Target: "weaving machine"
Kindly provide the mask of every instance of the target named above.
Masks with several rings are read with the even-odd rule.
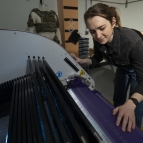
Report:
[[[18,31],[0,30],[0,108],[0,143],[130,143],[135,142],[139,143],[143,142],[143,132],[137,128],[130,133],[121,131],[121,127],[115,126],[116,116],[112,116],[113,106],[109,104],[95,88],[95,84],[91,77],[87,74],[63,48],[56,43],[44,37],[30,33],[22,32]]]

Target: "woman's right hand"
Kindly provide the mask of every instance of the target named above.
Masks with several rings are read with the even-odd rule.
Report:
[[[82,64],[84,63],[84,59],[81,59],[77,57],[74,53],[70,53],[71,57],[73,57],[77,63]]]

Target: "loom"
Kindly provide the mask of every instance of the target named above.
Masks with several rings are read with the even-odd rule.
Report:
[[[118,127],[115,125],[116,117],[112,115],[113,106],[106,100],[96,88],[94,81],[74,59],[59,45],[53,41],[44,37],[23,31],[7,30],[0,30],[0,85],[0,143],[129,143],[134,142],[141,143],[143,139],[143,132],[136,127],[131,133],[121,131],[121,126]]]

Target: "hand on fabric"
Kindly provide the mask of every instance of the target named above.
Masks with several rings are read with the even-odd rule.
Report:
[[[82,64],[84,63],[84,59],[81,59],[77,57],[74,53],[70,53],[70,55],[74,58],[77,63]]]
[[[116,121],[116,125],[119,126],[121,122],[122,119],[122,123],[121,127],[122,126],[121,128],[124,133],[127,129],[128,133],[129,131],[130,133],[133,128],[134,130],[136,125],[135,120],[135,115],[134,111],[136,107],[136,106],[131,100],[127,100],[122,106],[116,107],[113,111],[113,115],[116,115],[118,113],[117,119]]]

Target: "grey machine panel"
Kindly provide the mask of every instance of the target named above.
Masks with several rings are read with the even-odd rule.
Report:
[[[95,87],[95,84],[93,80],[83,69],[79,64],[75,62],[75,60],[64,50],[65,49],[55,42],[51,40],[36,34],[30,33],[24,31],[6,30],[0,30],[0,83],[2,83],[7,81],[24,75],[28,72],[26,66],[27,68],[27,62],[28,56],[33,57],[33,56],[43,58],[41,57],[45,57],[46,61],[48,61],[49,64],[52,69],[62,82],[64,85],[64,81],[70,76],[75,75],[81,76],[88,83],[90,87]],[[79,71],[76,71],[63,60],[67,57],[75,67],[76,66]]]

